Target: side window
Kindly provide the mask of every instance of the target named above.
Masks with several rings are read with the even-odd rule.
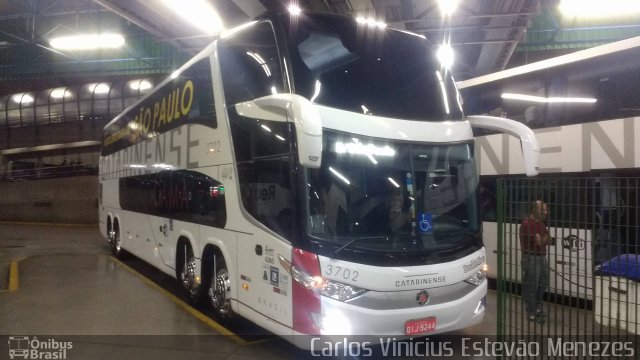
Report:
[[[290,238],[292,227],[292,218],[293,214],[292,205],[293,199],[290,182],[290,156],[283,156],[238,163],[238,171],[241,189],[242,202],[246,210],[261,223],[286,238]]]
[[[243,117],[237,114],[232,104],[282,92],[284,88],[278,50],[272,26],[269,22],[262,22],[228,39],[221,41],[219,51],[222,78],[238,171],[243,206],[254,218],[275,232],[289,239],[292,230],[293,198],[291,186],[291,144],[292,128],[289,123],[277,122]]]
[[[122,208],[126,210],[191,222],[216,227],[223,228],[226,223],[226,210],[224,186],[216,180],[200,173],[186,170],[178,170],[128,177],[120,179],[120,203]]]

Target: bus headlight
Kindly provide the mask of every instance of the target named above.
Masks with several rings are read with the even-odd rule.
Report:
[[[478,286],[484,281],[486,277],[486,273],[484,271],[480,270],[481,271],[478,271],[473,275],[464,281],[473,285]]]
[[[357,287],[330,280],[318,275],[312,276],[303,270],[298,268],[290,262],[280,255],[279,256],[279,262],[287,272],[291,275],[292,279],[303,286],[307,289],[319,294],[341,301],[346,301],[352,299],[365,293],[368,290]]]
[[[330,280],[325,279],[324,282],[325,284],[320,291],[322,295],[341,301],[346,301],[361,295],[367,291],[365,289],[359,288],[354,286],[341,283]]]
[[[291,272],[293,280],[301,284],[306,288],[327,297],[341,301],[346,301],[356,297],[366,292],[366,290],[358,287],[337,282],[318,276],[310,276],[305,272],[296,268],[295,266],[290,266]]]

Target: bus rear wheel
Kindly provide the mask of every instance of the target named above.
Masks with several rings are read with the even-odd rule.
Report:
[[[214,311],[215,315],[219,318],[228,318],[232,316],[231,304],[230,301],[229,294],[231,290],[231,283],[225,261],[221,256],[216,256],[215,259],[213,272],[208,290],[208,300]]]
[[[116,221],[113,226],[113,228],[109,233],[110,241],[112,249],[112,252],[115,257],[120,259],[124,256],[123,255],[124,250],[122,249],[121,242],[121,238],[119,229],[119,225]]]

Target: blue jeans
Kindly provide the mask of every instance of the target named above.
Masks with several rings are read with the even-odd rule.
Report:
[[[549,284],[549,265],[545,255],[522,254],[522,296],[527,314],[531,316],[536,314],[536,312],[542,312],[542,304],[544,294]]]

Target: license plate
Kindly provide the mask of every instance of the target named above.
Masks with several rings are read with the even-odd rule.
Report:
[[[429,318],[414,320],[410,320],[405,323],[405,335],[411,335],[422,334],[434,331],[436,328],[436,317],[427,317]]]

